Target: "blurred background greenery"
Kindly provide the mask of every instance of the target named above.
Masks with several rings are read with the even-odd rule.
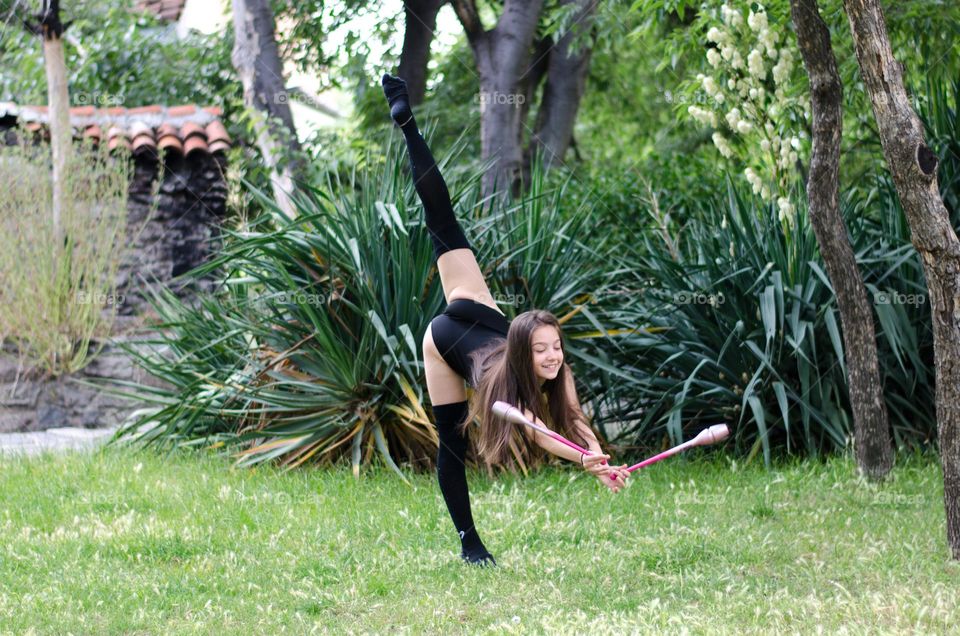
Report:
[[[790,454],[814,456],[847,448],[852,428],[838,310],[806,212],[802,154],[788,190],[796,221],[784,224],[775,205],[756,196],[742,176],[747,158],[721,156],[709,133],[687,115],[690,105],[704,103],[695,76],[712,71],[704,54],[718,4],[675,0],[598,3],[582,43],[590,52],[570,147],[548,170],[532,150],[521,195],[484,205],[480,81],[471,44],[450,5],[440,6],[418,118],[449,183],[457,211],[508,317],[532,308],[547,308],[563,320],[582,399],[598,430],[621,451],[633,456],[680,440],[710,423],[727,422],[734,432],[731,447],[748,458]],[[169,389],[126,386],[153,402],[128,423],[127,435],[153,444],[223,448],[247,464],[276,459],[287,465],[348,458],[355,468],[377,456],[392,467],[431,465],[436,444],[420,359],[420,338],[444,303],[400,140],[387,115],[378,77],[400,64],[405,19],[401,3],[273,1],[283,68],[338,116],[297,128],[305,160],[293,220],[276,207],[231,56],[234,29],[228,18],[213,29],[179,31],[127,0],[98,0],[61,5],[72,25],[65,45],[71,90],[131,107],[153,103],[218,105],[237,143],[230,153],[233,201],[222,254],[192,275],[217,275],[223,284],[195,307],[163,292],[155,297],[162,353],[132,352],[150,373],[169,382]],[[922,268],[888,173],[839,0],[825,0],[820,6],[830,27],[845,92],[840,201],[862,273],[873,298],[926,294]],[[960,80],[960,6],[953,2],[906,0],[884,4],[894,46],[929,142],[940,158],[940,185],[955,228],[960,222],[960,146],[956,114]],[[930,303],[893,303],[874,302],[884,393],[897,446],[913,448],[935,443]],[[39,39],[21,25],[30,4],[4,0],[0,60],[0,101],[45,104],[46,86]],[[536,37],[549,45],[572,29],[569,2],[547,1],[538,19]],[[763,3],[783,46],[795,48],[786,0]],[[535,138],[546,85],[533,84],[520,141]],[[488,29],[501,13],[501,1],[476,3]],[[809,91],[800,65],[787,79],[786,92]],[[809,117],[794,122],[809,138]],[[730,3],[748,11],[758,3]]]

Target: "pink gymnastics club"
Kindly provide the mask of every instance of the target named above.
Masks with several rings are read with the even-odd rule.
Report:
[[[709,427],[700,432],[695,438],[645,460],[628,468],[629,473],[667,458],[694,446],[710,445],[721,441],[727,438],[730,430],[723,423]],[[568,440],[559,434],[537,425],[524,416],[517,408],[503,401],[496,401],[492,407],[494,413],[512,422],[524,424],[570,447],[587,454],[593,453]],[[616,474],[610,474],[611,480],[616,480]]]
[[[723,424],[717,424],[709,427],[701,431],[697,436],[690,440],[640,462],[626,469],[631,472],[657,462],[692,447],[697,446],[710,445],[721,441],[727,438],[729,434],[729,430],[727,426]]]
[[[517,408],[503,401],[495,401],[492,407],[493,413],[509,421],[520,424],[524,424],[545,435],[578,451],[588,455],[593,455],[593,452],[582,447],[576,444],[557,433],[536,424],[531,421]],[[616,474],[610,474],[611,480],[616,480]]]

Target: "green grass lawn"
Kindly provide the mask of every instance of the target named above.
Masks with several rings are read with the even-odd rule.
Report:
[[[744,468],[714,453],[712,462],[675,458],[634,474],[628,489],[615,495],[577,468],[549,468],[529,477],[471,475],[475,517],[483,539],[501,566],[485,570],[460,563],[458,542],[433,474],[411,475],[412,489],[386,469],[365,470],[355,481],[348,468],[284,473],[274,469],[231,470],[225,460],[183,453],[167,458],[109,448],[105,453],[0,459],[0,492],[3,496],[0,559],[0,633],[77,634],[124,633],[432,633],[802,633],[951,632],[960,624],[959,565],[948,559],[939,465],[931,459],[901,459],[891,481],[877,488],[856,478],[851,460]]]

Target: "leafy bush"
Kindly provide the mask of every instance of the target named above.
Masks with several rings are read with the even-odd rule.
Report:
[[[602,404],[610,419],[631,422],[620,438],[642,446],[667,433],[674,441],[713,420],[735,423],[735,444],[745,450],[762,448],[767,459],[776,446],[813,453],[846,446],[851,429],[838,314],[806,214],[803,192],[797,188],[798,225],[793,229],[780,223],[769,206],[763,206],[734,186],[725,197],[689,197],[675,191],[664,209],[674,211],[682,198],[689,201],[679,220],[659,210],[657,196],[646,204],[654,220],[617,250],[632,278],[625,279],[624,305],[600,319],[624,326],[655,325],[648,333],[628,337],[609,349],[610,355],[630,363],[622,386],[610,385]],[[935,443],[933,342],[924,276],[894,185],[885,171],[851,185],[843,194],[841,206],[874,311],[883,387],[895,441],[900,447]],[[940,189],[956,227],[960,195],[960,149],[957,145],[956,106],[960,81],[930,78],[917,96],[918,111],[925,124],[928,141],[940,157]]]
[[[632,413],[633,424],[622,433],[642,438],[666,432],[675,444],[695,429],[716,421],[732,424],[734,442],[739,448],[762,449],[768,462],[773,446],[784,443],[788,451],[800,447],[814,455],[825,447],[844,447],[849,427],[843,368],[837,361],[841,355],[842,343],[831,291],[817,260],[817,246],[805,213],[798,212],[793,226],[779,220],[776,204],[764,204],[730,183],[726,195],[701,202],[700,218],[680,229],[670,227],[663,213],[655,214],[659,230],[641,235],[636,246],[624,245],[624,268],[632,273],[622,307],[605,315],[609,321],[625,327],[648,324],[656,328],[622,338],[617,358],[629,363],[624,369],[633,379],[634,397],[621,406],[621,413]]]

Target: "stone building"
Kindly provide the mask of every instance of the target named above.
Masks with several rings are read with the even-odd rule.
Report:
[[[120,267],[118,278],[120,326],[137,323],[136,318],[150,307],[144,287],[154,280],[171,287],[182,296],[202,291],[173,280],[206,260],[218,248],[218,229],[226,214],[226,152],[232,146],[218,108],[152,105],[138,108],[109,108],[79,107],[70,109],[70,121],[76,138],[88,138],[111,149],[127,148],[133,163],[128,202],[128,239],[132,248]],[[46,381],[24,375],[8,348],[6,355],[0,355],[0,432],[40,430],[64,426],[101,427],[116,424],[133,408],[130,403],[74,381],[107,377],[144,380],[123,353],[111,343],[92,364],[75,377]],[[15,144],[15,131],[21,126],[41,138],[48,137],[46,107],[0,103],[0,143]],[[118,331],[113,341],[139,337]]]

